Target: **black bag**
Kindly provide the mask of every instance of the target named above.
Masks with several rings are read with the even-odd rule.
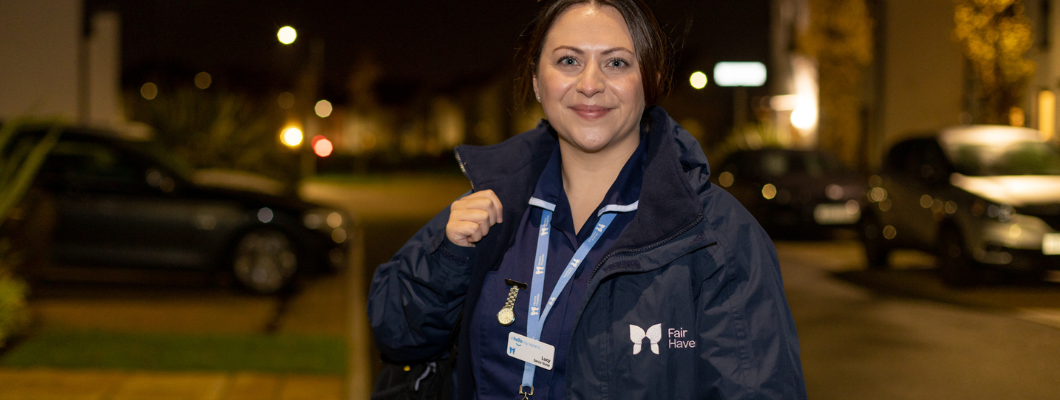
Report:
[[[377,380],[370,398],[372,400],[447,400],[452,398],[453,390],[452,364],[450,360],[441,360],[404,365],[386,363]]]

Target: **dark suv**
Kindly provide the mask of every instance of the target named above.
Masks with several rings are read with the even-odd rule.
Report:
[[[1060,153],[1054,145],[1043,140],[1039,132],[1031,129],[1000,126],[963,126],[901,141],[894,145],[888,153],[878,174],[870,179],[869,203],[864,211],[860,230],[870,268],[886,268],[890,250],[897,248],[917,249],[935,253],[941,280],[950,286],[964,286],[981,281],[984,270],[991,269],[1039,277],[1047,270],[1060,268]]]

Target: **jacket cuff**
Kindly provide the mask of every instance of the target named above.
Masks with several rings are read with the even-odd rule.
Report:
[[[460,266],[467,266],[471,264],[476,253],[476,247],[465,247],[454,244],[444,236],[442,244],[437,250],[440,256],[444,257],[448,261]]]

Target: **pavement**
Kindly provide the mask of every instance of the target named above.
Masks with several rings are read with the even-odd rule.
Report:
[[[81,370],[32,369],[20,370],[0,369],[0,399],[7,400],[183,400],[298,400],[303,399],[326,400],[346,398],[345,377],[286,374],[268,374],[245,372],[220,373]]]
[[[375,265],[386,260],[400,244],[428,218],[469,188],[465,179],[458,177],[416,177],[360,182],[314,182],[302,187],[302,197],[350,210],[367,232],[355,234],[350,270],[334,279],[311,280],[297,295],[287,299],[232,294],[231,290],[194,288],[195,296],[187,296],[188,289],[131,288],[121,291],[86,289],[48,294],[32,301],[38,325],[126,332],[211,333],[275,333],[341,335],[349,338],[349,375],[324,376],[283,373],[187,371],[183,372],[35,369],[0,369],[0,400],[71,399],[113,400],[124,399],[367,399],[378,358],[371,343],[365,310],[368,283]],[[959,291],[947,290],[934,279],[931,256],[914,252],[899,252],[891,259],[895,267],[887,271],[864,270],[860,246],[848,240],[828,242],[777,242],[789,298],[807,310],[808,298],[827,293],[817,314],[801,311],[800,334],[809,338],[876,329],[859,318],[837,317],[835,298],[854,299],[850,315],[885,314],[890,325],[869,336],[890,344],[885,334],[917,330],[908,326],[908,303],[927,303],[934,312],[926,320],[951,318],[968,308],[991,310],[979,319],[1008,315],[1053,328],[1060,328],[1060,297],[1056,297],[1058,276],[1048,285],[985,287]],[[908,372],[900,378],[843,379],[845,385],[829,379],[846,377],[865,365],[866,352],[883,346],[875,342],[873,347],[841,347],[830,339],[825,353],[806,340],[803,356],[809,377],[828,378],[813,387],[821,398],[859,398],[829,393],[862,393],[850,387],[868,387],[888,396],[863,398],[930,398],[926,394],[937,394],[936,398],[962,398],[925,389],[923,397],[903,397],[892,392],[905,386],[892,384],[923,375],[924,387],[931,387],[931,379],[942,379],[954,370]],[[922,348],[914,348],[873,355],[878,358],[923,358]],[[902,312],[874,304],[880,299],[901,299]],[[926,349],[948,349],[954,344],[930,343]],[[1011,336],[998,335],[990,339],[1011,340]],[[1006,354],[993,354],[993,358],[1005,360]],[[1027,364],[1026,360],[1016,360],[1011,365]],[[849,358],[849,365],[835,362]],[[814,365],[814,353],[822,360]]]
[[[353,325],[349,310],[347,277],[360,274],[340,274],[307,282],[299,294],[288,299],[241,294],[229,288],[150,287],[146,288],[106,285],[50,285],[46,290],[65,294],[46,294],[30,301],[37,329],[65,329],[122,332],[209,334],[305,334],[347,337]],[[0,368],[0,400],[48,400],[52,399],[117,400],[150,399],[177,400],[235,400],[239,399],[276,400],[312,399],[330,400],[367,398],[369,378],[363,366],[371,363],[351,353],[354,349],[363,354],[371,353],[363,348],[369,344],[351,341],[350,374],[344,376],[282,373],[185,371],[179,372],[102,370],[98,369]],[[356,249],[352,252],[360,257],[362,250]]]
[[[354,234],[350,256],[351,264],[347,272],[332,277],[307,281],[297,295],[287,298],[240,295],[227,288],[202,288],[201,282],[190,282],[176,287],[139,285],[144,277],[132,276],[117,289],[112,285],[51,285],[37,291],[31,302],[37,328],[84,329],[123,332],[157,332],[199,334],[280,333],[340,336],[349,338],[349,373],[345,376],[328,376],[282,373],[185,371],[179,372],[36,368],[22,369],[0,368],[0,400],[57,400],[61,399],[108,400],[157,399],[168,400],[221,400],[368,399],[371,386],[373,369],[379,367],[366,316],[368,282],[380,255],[373,254],[369,270],[365,268],[365,242],[391,253],[408,237],[406,231],[391,236]],[[354,183],[310,182],[300,189],[303,198],[348,210],[369,228],[403,219],[418,226],[471,187],[461,176],[423,177],[411,176]],[[51,271],[66,275],[72,271]]]

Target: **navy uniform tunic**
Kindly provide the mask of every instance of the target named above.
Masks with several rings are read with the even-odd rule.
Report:
[[[558,146],[551,156],[537,183],[533,197],[555,205],[551,223],[542,304],[546,302],[562,273],[578,248],[591,234],[599,218],[600,209],[621,209],[613,221],[585,258],[545,319],[540,340],[556,348],[552,371],[536,367],[533,400],[565,399],[564,377],[567,354],[578,307],[595,268],[634,216],[641,189],[645,154],[645,142],[643,134],[640,144],[623,168],[601,203],[576,235],[570,206],[564,190],[561,175],[561,159]],[[513,246],[506,252],[498,269],[488,273],[470,323],[471,349],[476,399],[517,399],[525,363],[506,354],[509,332],[526,335],[531,282],[542,208],[530,205],[522,217]],[[496,316],[507,300],[510,287],[506,285],[505,278],[528,284],[528,288],[519,292],[514,309],[516,317],[512,326],[502,326]]]

